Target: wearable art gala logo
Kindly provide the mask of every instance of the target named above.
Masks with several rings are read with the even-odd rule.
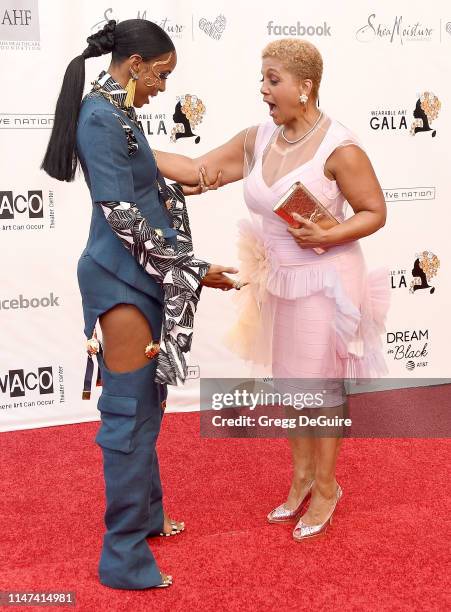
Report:
[[[137,115],[138,123],[139,123],[144,133],[149,137],[153,136],[168,135],[167,122],[167,118],[165,113],[155,112],[139,112],[138,110]]]
[[[411,277],[408,282],[407,269],[401,269],[390,271],[391,285],[391,289],[409,289],[409,294],[414,294],[419,291],[431,294],[435,292],[436,287],[431,284],[432,279],[437,276],[440,265],[440,261],[437,255],[427,249],[418,253],[416,253],[411,271]]]
[[[409,131],[410,136],[414,136],[420,133],[425,133],[432,137],[436,137],[437,131],[432,124],[436,121],[439,116],[442,106],[441,102],[437,95],[430,91],[424,91],[418,95],[411,112],[404,108],[399,108],[371,110],[370,113],[369,123],[372,130],[384,132],[391,131]]]
[[[181,138],[194,138],[197,145],[200,141],[200,136],[196,135],[194,131],[202,121],[206,111],[205,105],[200,98],[192,94],[186,94],[177,97],[173,118],[175,124],[172,130],[170,140],[175,143]]]

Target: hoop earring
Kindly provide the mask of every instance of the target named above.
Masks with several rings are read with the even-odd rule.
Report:
[[[308,100],[308,96],[304,93],[299,96],[300,103],[304,105],[306,104]]]
[[[124,102],[125,106],[129,107],[133,106],[136,88],[136,82],[139,76],[132,71],[131,72],[131,76],[124,90],[127,92],[126,98]]]

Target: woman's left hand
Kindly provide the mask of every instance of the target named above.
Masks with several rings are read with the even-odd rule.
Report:
[[[221,185],[222,177],[222,171],[220,170],[217,175],[214,181],[211,182],[204,167],[199,168],[199,182],[196,186],[186,185],[181,185],[182,190],[185,196],[193,195],[197,195],[205,192],[210,190],[214,190],[218,189]]]
[[[297,227],[288,227],[288,231],[293,237],[297,243],[302,248],[307,248],[318,247],[327,248],[325,245],[325,238],[327,231],[319,226],[319,224],[308,220],[296,213],[291,213],[298,225]]]

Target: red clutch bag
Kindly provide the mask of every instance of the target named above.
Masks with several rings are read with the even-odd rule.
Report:
[[[295,227],[297,222],[293,219],[292,214],[294,212],[311,221],[319,224],[322,228],[327,229],[340,223],[319,201],[302,183],[298,181],[292,185],[288,191],[276,204],[273,208],[274,212],[291,226]],[[323,253],[327,250],[320,247],[313,247],[314,251],[319,254]]]

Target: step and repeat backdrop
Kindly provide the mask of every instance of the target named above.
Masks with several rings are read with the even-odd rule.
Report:
[[[448,147],[451,140],[451,7],[446,0],[377,2],[350,0],[298,4],[288,0],[240,2],[153,0],[55,2],[51,0],[0,0],[0,55],[2,82],[0,117],[1,158],[0,173],[0,246],[2,257],[0,293],[0,427],[2,431],[97,420],[96,391],[89,402],[81,399],[85,360],[85,346],[80,299],[76,278],[76,264],[87,238],[91,209],[88,191],[81,174],[73,184],[54,181],[39,169],[52,126],[55,103],[67,63],[86,47],[85,39],[111,19],[146,18],[158,23],[174,39],[179,63],[167,83],[167,90],[138,112],[151,146],[194,156],[222,144],[243,128],[270,119],[260,94],[260,53],[268,41],[283,37],[302,37],[314,43],[323,55],[325,68],[320,93],[320,108],[352,129],[363,141],[383,188],[389,215],[384,229],[361,241],[369,269],[386,266],[393,299],[383,340],[391,377],[412,383],[449,377],[451,252],[450,210],[451,189]],[[233,293],[204,289],[197,316],[189,379],[184,388],[170,388],[168,411],[198,409],[199,377],[246,377],[247,368],[225,348],[222,338],[234,319]],[[236,266],[237,220],[247,216],[240,183],[188,199],[197,255],[205,260]],[[86,89],[102,69],[108,69],[109,56],[86,61]]]

